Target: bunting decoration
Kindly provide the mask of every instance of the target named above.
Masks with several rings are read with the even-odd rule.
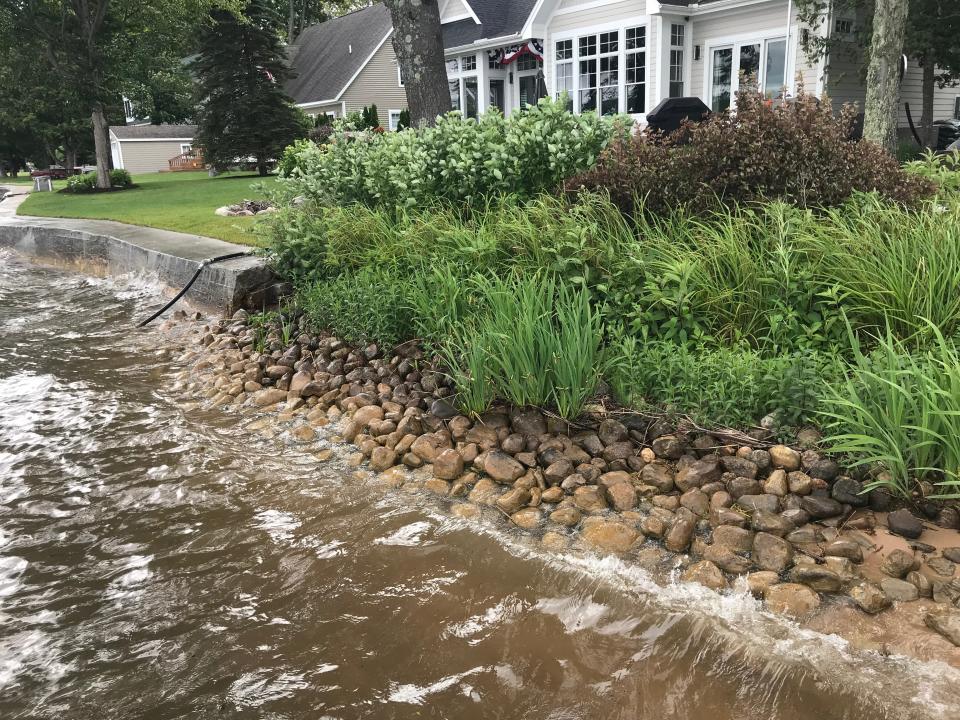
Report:
[[[543,49],[542,42],[536,39],[532,39],[527,42],[488,51],[489,57],[502,65],[506,65],[511,63],[524,54],[532,54],[538,61],[543,61]]]

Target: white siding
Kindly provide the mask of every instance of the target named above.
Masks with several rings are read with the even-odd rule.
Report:
[[[441,22],[446,22],[448,18],[452,18],[461,17],[470,13],[469,9],[462,0],[447,0],[445,6],[441,3]]]
[[[133,174],[147,173],[170,170],[168,161],[181,153],[181,144],[188,144],[189,140],[181,141],[177,140],[171,141],[164,140],[144,141],[129,141],[121,140],[119,142],[123,160],[124,169]]]

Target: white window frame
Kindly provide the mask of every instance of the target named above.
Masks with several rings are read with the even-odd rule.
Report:
[[[549,39],[549,49],[544,48],[552,64],[550,69],[551,83],[551,94],[554,98],[558,94],[556,66],[556,42],[572,38],[573,88],[571,94],[573,102],[573,112],[580,114],[580,73],[579,38],[614,31],[619,32],[618,51],[618,112],[624,113],[626,106],[626,28],[644,27],[646,35],[644,73],[644,112],[630,115],[641,122],[645,121],[646,112],[651,106],[651,54],[654,50],[651,46],[652,23],[649,15],[639,15],[614,22],[598,25],[578,28],[552,34]],[[598,59],[597,75],[599,84],[599,36],[597,54],[588,57]],[[600,100],[598,84],[597,106],[599,111]],[[559,62],[571,62],[564,60]]]
[[[713,90],[713,70],[714,54],[715,50],[732,49],[733,61],[731,72],[731,96],[730,109],[735,111],[735,97],[740,88],[739,58],[742,46],[760,44],[760,71],[756,86],[761,90],[765,87],[767,68],[766,62],[768,43],[787,40],[788,46],[785,50],[787,58],[784,75],[784,80],[789,93],[790,87],[790,79],[793,75],[795,66],[793,32],[789,40],[785,35],[774,32],[764,32],[723,38],[709,39],[703,43],[702,61],[704,66],[703,101],[707,106],[712,108]]]
[[[476,90],[477,118],[485,110],[484,88],[482,83],[481,70],[481,64],[485,56],[485,51],[476,51],[478,52],[448,57],[444,59],[445,65],[452,61],[456,62],[456,70],[447,69],[447,79],[449,83],[457,82],[459,86],[460,107],[455,109],[465,116],[466,94],[466,80],[473,78],[476,82]],[[469,58],[474,58],[474,68],[467,70],[463,70],[463,61]]]
[[[397,69],[397,75],[398,87],[405,87],[404,82],[402,76],[402,72],[400,66],[398,62]]]
[[[954,113],[954,119],[960,120],[960,95],[955,96]]]
[[[400,115],[402,112],[402,110],[396,109],[388,109],[388,129],[391,131],[397,131],[399,122]]]
[[[669,27],[669,37],[668,52],[666,60],[668,65],[666,80],[667,84],[665,97],[684,97],[687,89],[686,66],[687,62],[686,51],[686,42],[688,34],[688,27],[687,23],[670,21],[664,24]],[[682,36],[680,43],[674,43],[674,28],[681,28]],[[675,83],[680,83],[680,95],[673,95],[671,86]],[[680,80],[673,80],[674,68],[679,68]],[[673,62],[675,53],[679,53],[679,65]]]
[[[180,154],[184,154],[192,151],[192,143],[180,143]]]

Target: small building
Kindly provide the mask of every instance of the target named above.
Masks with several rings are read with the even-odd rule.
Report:
[[[115,168],[125,169],[132,174],[138,174],[183,169],[193,169],[198,165],[202,168],[202,162],[198,162],[192,147],[197,128],[193,125],[180,125],[162,124],[150,125],[110,126],[110,139],[112,160]]]

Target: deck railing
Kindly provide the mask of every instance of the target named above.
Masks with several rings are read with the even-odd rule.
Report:
[[[172,158],[168,161],[170,171],[178,171],[199,170],[204,168],[204,161],[202,152],[198,149],[191,149]]]

